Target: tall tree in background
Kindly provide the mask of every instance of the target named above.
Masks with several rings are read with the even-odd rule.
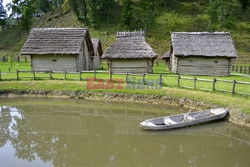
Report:
[[[0,25],[3,29],[6,24],[6,21],[7,15],[6,11],[2,3],[2,0],[0,0]]]
[[[33,15],[35,12],[35,7],[34,9],[35,3],[34,5],[35,1],[33,0],[13,0],[12,2],[8,4],[8,8],[12,9],[11,17],[14,18],[20,18],[21,21],[20,24],[22,28],[23,29],[28,33],[32,26],[33,19]]]
[[[130,29],[131,25],[131,22],[133,18],[133,2],[130,0],[124,0],[122,6],[122,21],[124,25],[129,27]]]
[[[161,0],[140,0],[138,4],[136,5],[135,6],[134,14],[135,18],[135,22],[142,24],[140,26],[143,24],[144,24],[146,30],[148,26],[150,26],[154,25],[155,21],[155,18],[157,14],[157,10],[161,3]]]
[[[207,9],[207,13],[209,14],[210,18],[211,24],[215,24],[215,25],[219,24],[221,29],[222,28],[224,27],[224,24],[228,17],[234,14],[237,10],[239,6],[239,4],[237,0],[210,0]]]
[[[249,0],[239,0],[241,5],[242,11],[244,13],[248,7],[249,3],[250,5]]]
[[[40,10],[44,12],[45,13],[49,12],[51,8],[51,5],[49,0],[33,0],[36,2],[34,2],[36,10],[39,11]]]

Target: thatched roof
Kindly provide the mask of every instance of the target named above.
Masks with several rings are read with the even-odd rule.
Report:
[[[162,57],[163,60],[166,59],[170,58],[170,51],[169,51],[165,53]]]
[[[98,50],[100,56],[102,56],[103,53],[101,41],[99,38],[91,38],[94,50],[95,54]]]
[[[230,33],[226,32],[216,32],[212,33],[208,32],[173,32],[171,35],[172,45],[175,56],[200,56],[215,57],[219,56],[220,57],[230,57],[235,58],[236,56],[236,52]]]
[[[117,35],[115,43],[112,44],[104,53],[102,57],[104,59],[153,59],[158,58],[156,54],[150,46],[146,43],[144,35],[145,33],[142,31],[137,31],[133,32],[118,32]]]
[[[84,39],[86,39],[87,45],[91,55],[92,57],[94,54],[94,52],[88,29],[82,28],[34,28],[30,33],[22,49],[20,54],[23,55],[37,55],[58,54],[79,54],[83,43]]]

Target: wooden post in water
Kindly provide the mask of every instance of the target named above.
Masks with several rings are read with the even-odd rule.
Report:
[[[81,82],[82,80],[82,71],[79,72],[79,78]]]
[[[163,86],[163,83],[162,74],[160,74],[160,86]]]
[[[16,70],[16,79],[19,80],[19,72],[20,71]]]
[[[31,71],[33,72],[33,80],[35,80],[35,70]]]
[[[67,80],[67,71],[65,69],[64,74],[64,80]]]
[[[213,80],[212,91],[215,91],[216,79],[214,78]]]
[[[235,89],[237,81],[234,80],[233,82],[232,89],[232,97],[234,95],[235,91]]]
[[[194,77],[194,89],[196,89],[196,83],[197,79],[198,78]]]
[[[51,68],[49,72],[50,74],[50,80],[52,80],[52,70]]]
[[[180,87],[180,82],[181,78],[179,74],[178,76],[178,87]]]

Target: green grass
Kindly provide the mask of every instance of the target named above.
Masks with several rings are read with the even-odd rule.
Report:
[[[159,58],[170,49],[170,31],[211,31],[209,28],[209,17],[204,12],[204,7],[200,2],[180,2],[173,6],[169,5],[166,9],[162,9],[162,13],[156,17],[155,24],[147,27],[146,40],[156,52]],[[104,25],[97,29],[90,25],[85,25],[77,19],[73,12],[63,14],[60,9],[57,9],[52,12],[47,13],[41,18],[34,21],[33,27],[78,27],[89,27],[91,37],[101,38],[104,50],[112,44],[115,40],[115,35],[117,31],[123,31],[127,29],[119,23],[109,26]],[[250,31],[249,17],[250,9],[249,7],[245,14],[236,18],[228,18],[225,28],[221,29],[218,28],[212,31],[230,31],[237,50],[238,57],[236,62],[239,63],[250,64],[250,39],[249,35]],[[0,32],[0,56],[9,55],[17,56],[27,36],[26,32],[22,31],[20,27],[16,26]]]
[[[125,84],[122,85],[124,89],[92,89],[90,90],[86,89],[86,81],[21,81],[17,82],[13,81],[7,82],[0,82],[0,91],[7,90],[44,90],[73,91],[96,92],[105,92],[116,93],[131,94],[152,95],[167,96],[177,98],[183,98],[206,102],[208,103],[226,107],[235,108],[239,108],[242,112],[250,113],[250,99],[245,98],[237,97],[226,96],[222,94],[212,93],[197,91],[193,91],[184,89],[174,88],[165,87],[161,89],[149,89],[146,91],[143,89],[127,89]]]
[[[177,87],[178,83],[178,75],[168,72],[164,62],[160,62],[154,65],[154,75],[146,75],[144,80],[159,80],[160,76],[162,72],[163,86],[168,87]],[[197,81],[196,86],[198,90],[206,89],[212,91],[212,81],[215,77],[217,79],[228,80],[233,81],[234,80],[242,82],[250,82],[250,76],[244,76],[233,74],[232,76],[226,77],[201,76],[195,76],[196,78],[210,80],[210,82]],[[1,80],[16,80],[17,77],[16,70],[30,70],[30,66],[29,63],[13,63],[13,65],[10,72],[7,71],[10,65],[9,63],[0,63],[0,69],[2,72]],[[232,83],[228,83],[217,81],[215,86],[216,90],[220,90],[231,91],[232,89]],[[101,65],[106,73],[97,70],[96,78],[105,80],[110,78],[110,76],[107,72],[107,67],[106,63],[104,63]],[[236,93],[241,93],[250,94],[250,85],[237,84],[235,89]],[[20,72],[19,75],[20,80],[28,81],[33,79],[33,73],[29,72]],[[49,80],[49,73],[35,73],[35,80]],[[180,83],[181,87],[189,87],[194,88],[194,81],[181,79]],[[80,80],[80,74],[67,74],[66,76],[67,80]],[[63,73],[59,74],[57,73],[53,73],[53,80],[65,80],[65,74]],[[112,80],[120,79],[126,82],[126,75],[114,74],[112,76]],[[84,80],[91,77],[95,77],[93,72],[82,73],[81,78]],[[139,78],[141,80],[143,79],[142,75],[138,76],[139,75],[132,75],[132,74],[128,76],[131,79],[136,78],[136,82]],[[194,78],[194,76],[190,75],[182,75],[182,77]],[[230,93],[226,93],[227,96],[230,96]]]

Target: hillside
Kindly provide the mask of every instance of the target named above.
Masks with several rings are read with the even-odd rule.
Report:
[[[169,49],[170,43],[170,31],[208,31],[208,27],[209,21],[207,15],[203,13],[204,8],[201,4],[193,2],[183,2],[174,7],[170,7],[166,9],[156,18],[156,22],[154,26],[148,27],[147,32],[147,40],[160,57]],[[232,35],[238,54],[237,63],[250,63],[250,11],[249,7],[245,14],[240,18],[235,19],[230,21],[225,27],[227,27],[222,31],[230,31]],[[39,19],[36,19],[34,22],[33,27],[87,27],[79,21],[73,12],[69,12],[65,14],[59,9],[57,9],[52,12],[47,13]],[[7,55],[17,55],[26,39],[27,34],[23,31],[17,26],[0,32],[0,56]],[[105,50],[115,39],[115,33],[118,31],[122,31],[127,30],[118,23],[110,27],[111,26],[104,26],[100,28],[96,29],[90,26],[89,27],[91,36],[101,38]]]

